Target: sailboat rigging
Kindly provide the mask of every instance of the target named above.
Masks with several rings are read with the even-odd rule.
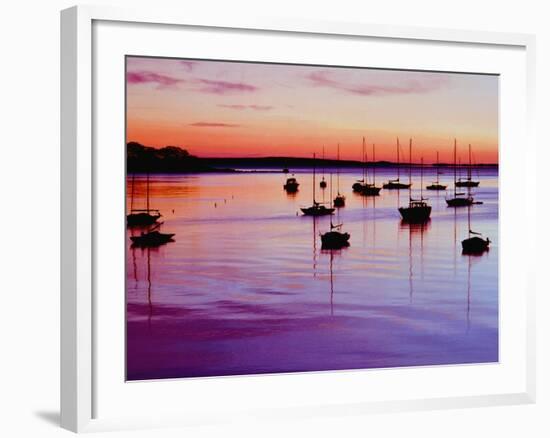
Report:
[[[480,181],[476,181],[472,180],[472,159],[471,144],[469,144],[469,160],[467,177],[465,180],[461,178],[460,177],[458,181],[454,182],[457,187],[475,187],[479,186]]]
[[[365,152],[366,154],[365,147],[365,137],[363,137],[362,147],[361,158],[361,163],[363,164],[362,169],[363,175],[362,179],[356,181],[352,186],[352,190],[356,193],[361,193],[363,190],[364,186],[366,182],[365,169]]]
[[[325,148],[323,145],[322,152],[322,166],[323,164],[322,171],[322,179],[320,182],[320,188],[325,189],[327,186],[327,184],[325,180]]]
[[[156,209],[150,209],[150,178],[149,173],[147,173],[146,182],[146,209],[134,209],[134,193],[135,175],[132,176],[131,203],[131,207],[130,212],[127,216],[127,226],[145,226],[154,224],[161,216],[160,211]]]
[[[436,166],[436,181],[426,187],[427,190],[446,190],[447,186],[445,185],[440,184],[440,180],[439,175],[440,175],[439,168],[439,151],[437,151],[436,155],[437,159]]]
[[[368,184],[368,177],[365,172],[365,182],[362,189],[361,194],[364,196],[378,196],[382,187],[376,187],[376,183],[375,178],[376,177],[375,170],[375,145],[374,142],[372,146],[373,154],[373,182]],[[367,156],[365,153],[365,169],[367,168],[368,162]],[[367,172],[367,170],[364,171]]]
[[[320,234],[322,245],[322,249],[340,249],[349,246],[350,233],[340,231],[344,223],[341,223],[334,225],[331,219],[330,224],[330,231]],[[330,175],[330,183],[331,199],[332,197],[332,172]]]
[[[341,194],[339,190],[340,172],[340,144],[338,144],[337,149],[337,159],[338,163],[337,172],[337,194],[333,201],[333,206],[338,208],[340,207],[344,207],[345,205],[345,200],[346,200],[345,196]]]
[[[412,184],[412,183],[408,182],[410,183],[408,184],[400,182],[400,150],[399,139],[397,136],[396,150],[397,148],[397,178],[393,180],[389,180],[387,183],[383,184],[383,188],[386,189],[403,189],[410,188]]]
[[[473,204],[474,200],[468,190],[468,196],[465,196],[465,193],[457,193],[457,150],[456,138],[454,141],[454,197],[446,199],[447,205],[451,207],[456,207],[469,206]]]
[[[468,237],[462,241],[463,254],[480,254],[488,250],[491,242],[488,238],[483,239],[481,233],[473,231],[471,228],[471,209],[468,205]]]
[[[316,156],[314,152],[313,157],[313,174],[312,195],[313,205],[309,207],[300,208],[303,214],[309,216],[318,216],[329,215],[333,213],[335,209],[333,208],[329,208],[325,207],[322,203],[317,202],[315,198],[316,182],[316,171],[315,162]]]
[[[423,158],[421,158],[421,176],[420,195],[420,199],[418,200],[413,199],[411,190],[412,182],[412,139],[410,139],[409,146],[409,202],[408,207],[401,207],[398,209],[402,217],[403,221],[411,223],[423,223],[429,220],[432,208],[432,207],[425,202],[427,199],[423,198],[422,194],[423,176]]]

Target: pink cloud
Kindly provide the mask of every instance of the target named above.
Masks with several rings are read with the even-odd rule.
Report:
[[[342,90],[349,93],[366,96],[377,96],[403,94],[422,93],[427,93],[439,89],[448,83],[448,78],[441,76],[435,76],[426,78],[422,81],[414,79],[398,82],[394,85],[385,85],[372,83],[370,84],[351,84],[339,82],[330,77],[330,72],[326,71],[316,71],[306,77],[312,82],[314,86],[319,86]]]
[[[221,104],[217,106],[224,108],[237,110],[241,110],[250,109],[258,111],[265,111],[270,110],[274,107],[270,106],[258,105],[253,105],[231,104]]]
[[[241,125],[219,122],[196,122],[191,124],[190,125],[190,126],[199,127],[218,127],[229,128],[238,127]]]
[[[253,92],[259,89],[255,86],[248,84],[236,82],[221,81],[217,80],[199,79],[198,82],[206,86],[202,88],[199,91],[207,93],[218,94],[225,94],[233,92]]]
[[[189,72],[193,70],[197,63],[196,61],[180,60],[179,62],[185,69],[185,70],[189,71]]]
[[[159,86],[174,86],[181,82],[185,82],[184,80],[165,75],[147,71],[140,71],[136,72],[127,72],[127,84],[142,84],[151,83],[156,84]]]

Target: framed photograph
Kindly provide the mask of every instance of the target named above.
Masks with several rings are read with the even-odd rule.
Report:
[[[534,40],[532,36],[465,31],[271,19],[224,23],[172,12],[76,7],[62,11],[62,427],[76,431],[200,424],[238,418],[292,417],[522,403],[534,402],[534,277],[528,249],[534,247],[535,218],[525,206],[534,204],[534,145],[532,134]]]

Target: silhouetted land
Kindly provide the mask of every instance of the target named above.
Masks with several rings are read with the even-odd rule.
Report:
[[[285,168],[289,169],[310,168],[314,166],[314,160],[310,158],[289,157],[219,158],[202,158],[191,155],[185,149],[175,146],[168,146],[161,148],[155,148],[142,145],[136,142],[129,142],[127,146],[127,172],[132,173],[148,172],[171,173],[196,173],[219,172],[238,172],[235,168],[244,169],[266,169],[280,171]],[[356,168],[364,165],[359,161],[349,160],[315,159],[315,166],[319,168],[324,167]],[[367,167],[396,167],[397,163],[386,161],[378,161],[374,163],[368,163]],[[474,167],[499,167],[495,164],[478,164]],[[399,163],[399,167],[409,167],[408,162]],[[439,167],[449,167],[453,164],[439,163]],[[413,162],[414,167],[420,165]]]

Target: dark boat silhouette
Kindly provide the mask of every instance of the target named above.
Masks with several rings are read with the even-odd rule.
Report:
[[[324,167],[325,159],[325,154],[324,145],[323,147],[322,158],[323,166],[322,173],[323,171],[322,179],[320,182],[320,188],[325,189],[327,186],[327,184],[325,180],[325,171]]]
[[[331,220],[330,231],[321,234],[322,249],[339,249],[350,246],[349,245],[350,234],[346,232],[340,232],[342,224],[333,225]]]
[[[363,172],[362,179],[356,181],[352,186],[352,188],[353,192],[357,193],[361,193],[366,183],[365,166],[363,163],[362,172]],[[364,163],[365,157],[365,139],[363,136],[362,147],[361,158],[361,162]]]
[[[321,216],[333,214],[335,210],[335,208],[328,208],[323,205],[322,204],[315,201],[314,200],[314,204],[310,207],[304,207],[300,208],[304,215],[313,216]]]
[[[315,152],[313,155],[313,173],[312,196],[313,204],[309,207],[301,207],[300,209],[304,215],[311,216],[321,216],[328,215],[332,214],[335,210],[334,208],[328,208],[321,203],[317,202],[315,199],[316,182],[315,179],[316,175],[315,160]]]
[[[385,189],[406,189],[411,187],[411,183],[407,184],[400,181],[400,151],[399,138],[397,138],[397,178],[393,180],[390,180],[382,186]]]
[[[132,176],[131,201],[130,212],[127,216],[127,226],[146,226],[154,224],[161,216],[160,211],[156,209],[150,209],[150,180],[149,173],[147,173],[146,192],[146,209],[134,209],[134,191],[135,175]]]
[[[446,190],[448,186],[440,184],[439,174],[439,152],[437,152],[436,173],[436,181],[426,187],[427,190],[431,190],[435,191],[440,190]]]
[[[373,167],[373,178],[372,183],[365,183],[360,193],[364,196],[378,196],[381,190],[381,187],[377,187],[375,177],[376,179],[375,167]],[[373,165],[375,162],[375,144],[372,145],[373,151]],[[367,156],[365,152],[365,169],[368,164]],[[367,170],[365,170],[365,180],[369,179],[368,178]]]
[[[288,168],[285,168],[281,171],[285,174],[288,174],[289,173],[289,169]]]
[[[458,193],[456,189],[457,185],[457,150],[456,139],[454,139],[454,166],[453,164],[454,172],[454,193],[452,198],[446,198],[446,202],[449,207],[460,207],[469,206],[473,204],[474,200],[470,193],[467,194],[463,193]]]
[[[155,247],[172,241],[175,234],[171,233],[162,233],[157,230],[162,223],[159,223],[154,227],[150,230],[146,232],[141,232],[141,234],[137,236],[131,236],[130,238],[133,243],[133,246],[140,247]]]
[[[350,234],[346,232],[342,232],[341,229],[343,224],[342,223],[334,225],[331,219],[330,224],[330,229],[328,232],[320,234],[322,245],[322,249],[340,249],[349,245]],[[332,190],[333,186],[332,173],[330,175],[330,194],[332,199]]]
[[[469,144],[469,155],[468,174],[466,179],[458,178],[460,179],[454,183],[458,187],[465,187],[470,188],[479,186],[480,182],[472,180],[472,174],[471,170],[472,166],[471,147],[471,144]]]
[[[481,238],[482,234],[478,232],[472,231],[471,224],[471,210],[468,206],[468,238],[464,239],[462,243],[463,254],[467,254],[472,255],[481,254],[488,250],[490,242],[489,238]]]
[[[340,162],[340,146],[338,143],[337,152],[337,158],[338,162],[337,173],[337,194],[333,201],[333,207],[338,207],[336,208],[344,207],[345,205],[346,197],[339,192],[339,184]]]
[[[466,239],[462,241],[463,254],[479,254],[484,252],[489,249],[490,240],[487,238],[484,239],[478,236],[474,236]],[[472,234],[476,233],[470,230],[470,231],[471,235]]]
[[[421,160],[421,176],[420,195],[420,199],[418,200],[413,199],[411,195],[411,190],[412,182],[411,184],[412,161],[412,138],[409,144],[409,154],[410,158],[409,169],[409,203],[407,207],[401,207],[398,209],[404,221],[410,223],[420,223],[427,222],[430,218],[432,208],[426,201],[427,199],[423,198],[422,194],[423,178],[423,157]]]
[[[289,193],[294,193],[298,191],[299,184],[294,176],[290,178],[287,178],[286,182],[283,186],[284,190]]]

